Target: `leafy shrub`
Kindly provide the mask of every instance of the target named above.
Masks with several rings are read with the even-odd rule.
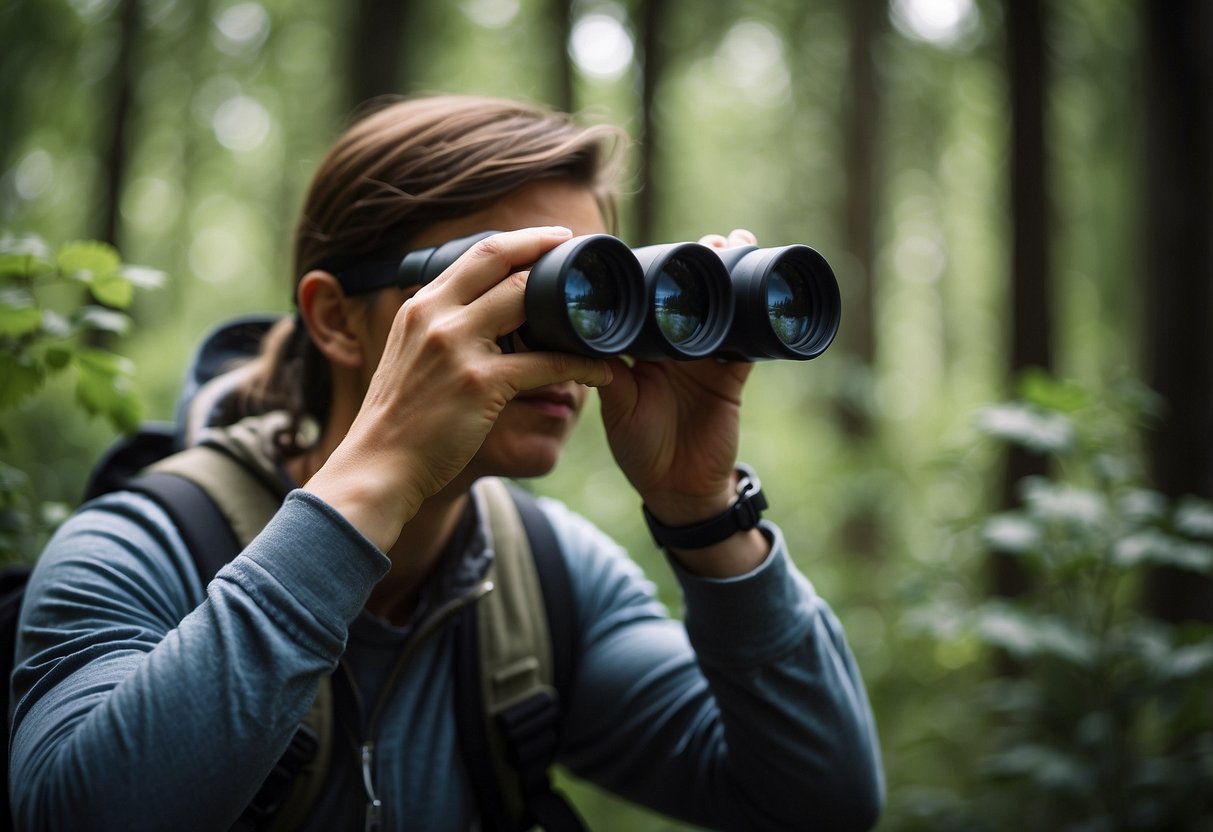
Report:
[[[925,617],[941,643],[981,644],[976,662],[1003,655],[1005,672],[992,674],[971,702],[956,706],[976,708],[983,731],[972,743],[978,754],[962,799],[940,802],[934,825],[980,829],[1121,830],[1213,830],[1213,628],[1196,622],[1174,625],[1152,618],[1141,609],[1139,589],[1148,569],[1175,565],[1205,575],[1213,574],[1213,504],[1190,495],[1174,502],[1146,485],[1136,437],[1155,407],[1151,395],[1128,383],[1099,398],[1072,384],[1035,374],[1025,378],[1021,400],[985,409],[977,420],[983,434],[1048,456],[1052,473],[1020,482],[1020,506],[982,519],[976,536],[983,546],[1016,557],[1033,576],[1033,591],[1016,599],[979,599],[941,616],[937,605]]]
[[[140,422],[143,410],[131,384],[134,366],[127,358],[103,346],[103,342],[126,333],[132,323],[127,311],[138,289],[158,286],[164,277],[157,271],[124,264],[112,246],[92,241],[71,242],[54,249],[39,237],[0,235],[0,416],[15,410],[32,400],[53,377],[69,376],[74,384],[74,401],[83,412],[106,419],[117,430],[132,432]],[[33,494],[26,472],[0,461],[0,563],[33,556],[46,532],[63,514],[58,506],[40,504]],[[0,448],[9,447],[15,439],[0,427]]]

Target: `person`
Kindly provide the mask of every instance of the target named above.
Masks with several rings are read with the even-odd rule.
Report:
[[[735,361],[650,362],[501,348],[523,322],[527,264],[571,236],[613,230],[620,133],[530,104],[476,97],[437,96],[397,100],[349,126],[318,166],[295,236],[295,315],[276,326],[230,407],[232,426],[215,429],[226,441],[253,449],[289,493],[264,530],[204,588],[167,514],[144,496],[119,490],[86,504],[62,526],[42,554],[26,594],[13,681],[11,797],[19,827],[30,829],[218,829],[231,827],[275,763],[326,677],[342,667],[360,702],[378,703],[370,775],[381,799],[384,829],[476,829],[478,807],[455,738],[450,659],[441,611],[481,576],[489,544],[472,486],[481,477],[537,477],[551,471],[593,387],[614,459],[650,514],[668,527],[684,527],[721,514],[736,500],[741,393],[752,365]],[[794,566],[779,527],[768,521],[705,547],[667,551],[684,596],[685,620],[671,619],[638,568],[608,536],[556,500],[540,501],[568,567],[576,613],[576,669],[556,759],[575,774],[636,803],[704,827],[852,829],[874,825],[884,796],[875,725],[860,675],[835,615]],[[341,279],[351,268],[482,231],[494,231],[427,285],[347,293]],[[354,748],[344,743],[335,754],[331,781],[304,828],[333,829],[360,825],[365,799]],[[753,243],[753,234],[704,237],[714,247]],[[408,643],[408,663],[393,663]]]

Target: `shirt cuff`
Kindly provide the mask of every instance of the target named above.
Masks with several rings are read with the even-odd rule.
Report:
[[[319,617],[326,618],[330,615],[344,627],[360,612],[374,586],[390,569],[390,560],[337,511],[315,495],[298,489],[289,493],[282,507],[253,543],[245,551],[245,556],[275,577],[276,581],[300,603]]]
[[[761,521],[759,528],[771,543],[771,550],[764,562],[746,574],[727,578],[709,578],[693,575],[669,558],[683,591],[687,632],[700,660],[712,665],[733,667],[761,665],[781,656],[803,642],[812,625],[812,615],[806,615],[818,601],[810,584],[791,564],[782,532],[770,521]]]

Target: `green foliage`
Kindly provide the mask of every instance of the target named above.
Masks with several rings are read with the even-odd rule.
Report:
[[[951,815],[935,818],[938,825],[974,828],[1104,829],[1195,829],[1208,822],[1213,804],[1213,628],[1198,623],[1172,624],[1149,617],[1141,608],[1138,590],[1147,569],[1175,566],[1213,576],[1213,505],[1190,496],[1175,503],[1145,486],[1133,437],[1155,408],[1152,397],[1137,385],[1123,385],[1104,398],[1036,373],[1021,384],[1021,400],[984,410],[977,421],[985,435],[1049,455],[1055,474],[1023,480],[1019,508],[983,518],[977,541],[1017,559],[1033,576],[1033,591],[1020,598],[981,601],[945,612],[935,606],[927,616],[941,644],[978,644],[986,650],[973,653],[973,663],[994,657],[1002,671],[985,683],[972,703],[980,718],[982,742],[973,744],[980,756],[965,795],[972,812],[955,816],[956,804],[941,804]]]
[[[124,335],[131,328],[127,310],[137,289],[158,286],[163,277],[154,270],[124,265],[112,246],[92,241],[68,243],[55,250],[39,237],[0,235],[0,415],[17,410],[36,396],[53,377],[74,377],[75,404],[91,416],[101,416],[119,431],[134,431],[143,416],[141,406],[131,384],[135,365],[130,360],[98,344],[107,336]],[[0,563],[30,555],[44,533],[64,516],[61,505],[41,502],[34,496],[26,472],[0,462]],[[7,446],[14,439],[0,430],[0,446]]]

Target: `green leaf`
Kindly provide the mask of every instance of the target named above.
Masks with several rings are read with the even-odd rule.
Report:
[[[114,386],[115,374],[102,371],[91,365],[77,361],[77,382],[75,392],[77,402],[91,415],[99,415],[107,412],[115,401],[117,396]]]
[[[85,329],[111,333],[124,336],[130,330],[131,320],[126,314],[115,310],[93,305],[89,305],[80,310],[77,319],[78,325]]]
[[[1174,542],[1169,536],[1157,529],[1147,529],[1116,540],[1112,548],[1112,562],[1123,568],[1132,568],[1147,563],[1165,564],[1169,559],[1169,551]]]
[[[111,407],[106,415],[113,426],[118,430],[127,434],[132,434],[138,430],[143,418],[143,410],[141,401],[129,384],[126,379],[119,379],[115,387],[115,396]]]
[[[35,332],[41,327],[43,318],[42,311],[35,305],[33,297],[26,291],[19,289],[0,290],[0,337],[8,337],[17,338]]]
[[[1176,509],[1174,523],[1176,531],[1193,538],[1213,539],[1213,506],[1203,500],[1190,496],[1184,498]]]
[[[114,247],[100,241],[77,241],[65,245],[59,250],[56,260],[59,269],[66,275],[91,285],[94,280],[100,277],[116,274],[121,266],[121,259]]]
[[[89,288],[95,298],[104,305],[118,309],[127,309],[133,300],[135,289],[134,285],[120,273],[115,271],[109,273],[96,275],[93,280],[89,282]]]
[[[1174,680],[1189,680],[1213,672],[1213,644],[1207,643],[1201,643],[1181,647],[1173,651],[1167,659],[1165,670],[1168,677]]]
[[[134,374],[134,365],[130,359],[107,350],[91,347],[85,347],[77,351],[75,358],[77,366],[84,372],[109,377]]]
[[[1060,619],[1051,616],[1031,615],[995,601],[977,610],[976,633],[985,643],[1004,649],[1021,658],[1051,656],[1078,666],[1090,666],[1097,654],[1097,647],[1089,636]]]
[[[162,271],[148,267],[133,265],[123,265],[120,270],[120,274],[136,288],[145,290],[159,288],[167,281],[167,275]]]
[[[56,371],[62,370],[69,365],[73,355],[73,351],[69,348],[56,345],[47,348],[43,356],[43,359],[48,369]]]
[[[1213,546],[1203,544],[1186,542],[1179,542],[1172,548],[1170,564],[1182,569],[1205,574],[1213,574]]]
[[[1025,741],[1014,745],[992,755],[985,762],[984,767],[988,775],[1004,778],[1025,778],[1036,783],[1044,789],[1082,795],[1091,791],[1093,775],[1082,759],[1063,750]]]
[[[2,235],[0,239],[0,280],[11,280],[15,278],[28,279],[53,271],[54,258],[50,248],[40,237],[26,236]]]
[[[989,518],[984,525],[982,532],[983,539],[990,548],[997,551],[1015,554],[1028,552],[1037,548],[1040,542],[1040,529],[1034,522],[1020,514],[1006,513]]]
[[[8,352],[0,352],[0,410],[7,410],[15,407],[39,389],[44,379],[44,373],[27,359]]]
[[[1011,403],[985,408],[978,413],[978,427],[982,432],[999,439],[1016,444],[1037,452],[1063,453],[1071,449],[1075,438],[1075,432],[1070,420],[1060,414],[1042,411],[1027,405]]]
[[[1168,502],[1166,497],[1159,492],[1147,489],[1134,489],[1123,494],[1118,501],[1119,512],[1127,519],[1140,523],[1147,523],[1161,519],[1167,512]]]
[[[1043,409],[1065,413],[1071,413],[1082,409],[1089,405],[1089,397],[1082,387],[1071,381],[1058,379],[1038,368],[1030,368],[1022,373],[1018,385],[1020,398]]]
[[[1022,494],[1032,516],[1051,522],[1059,522],[1087,528],[1098,528],[1107,523],[1109,516],[1108,500],[1101,492],[1053,482],[1043,477],[1027,477],[1021,483]]]
[[[1126,568],[1144,564],[1172,566],[1200,573],[1213,573],[1213,546],[1191,542],[1170,536],[1157,529],[1148,529],[1115,541],[1112,552],[1113,563]]]
[[[106,417],[116,427],[125,432],[133,431],[138,425],[142,415],[140,403],[130,388],[129,377],[133,370],[133,364],[126,358],[100,349],[88,348],[76,354],[74,363],[77,370],[76,399],[88,413]]]
[[[14,492],[28,489],[30,485],[29,475],[18,468],[0,462],[0,494],[9,494]]]

